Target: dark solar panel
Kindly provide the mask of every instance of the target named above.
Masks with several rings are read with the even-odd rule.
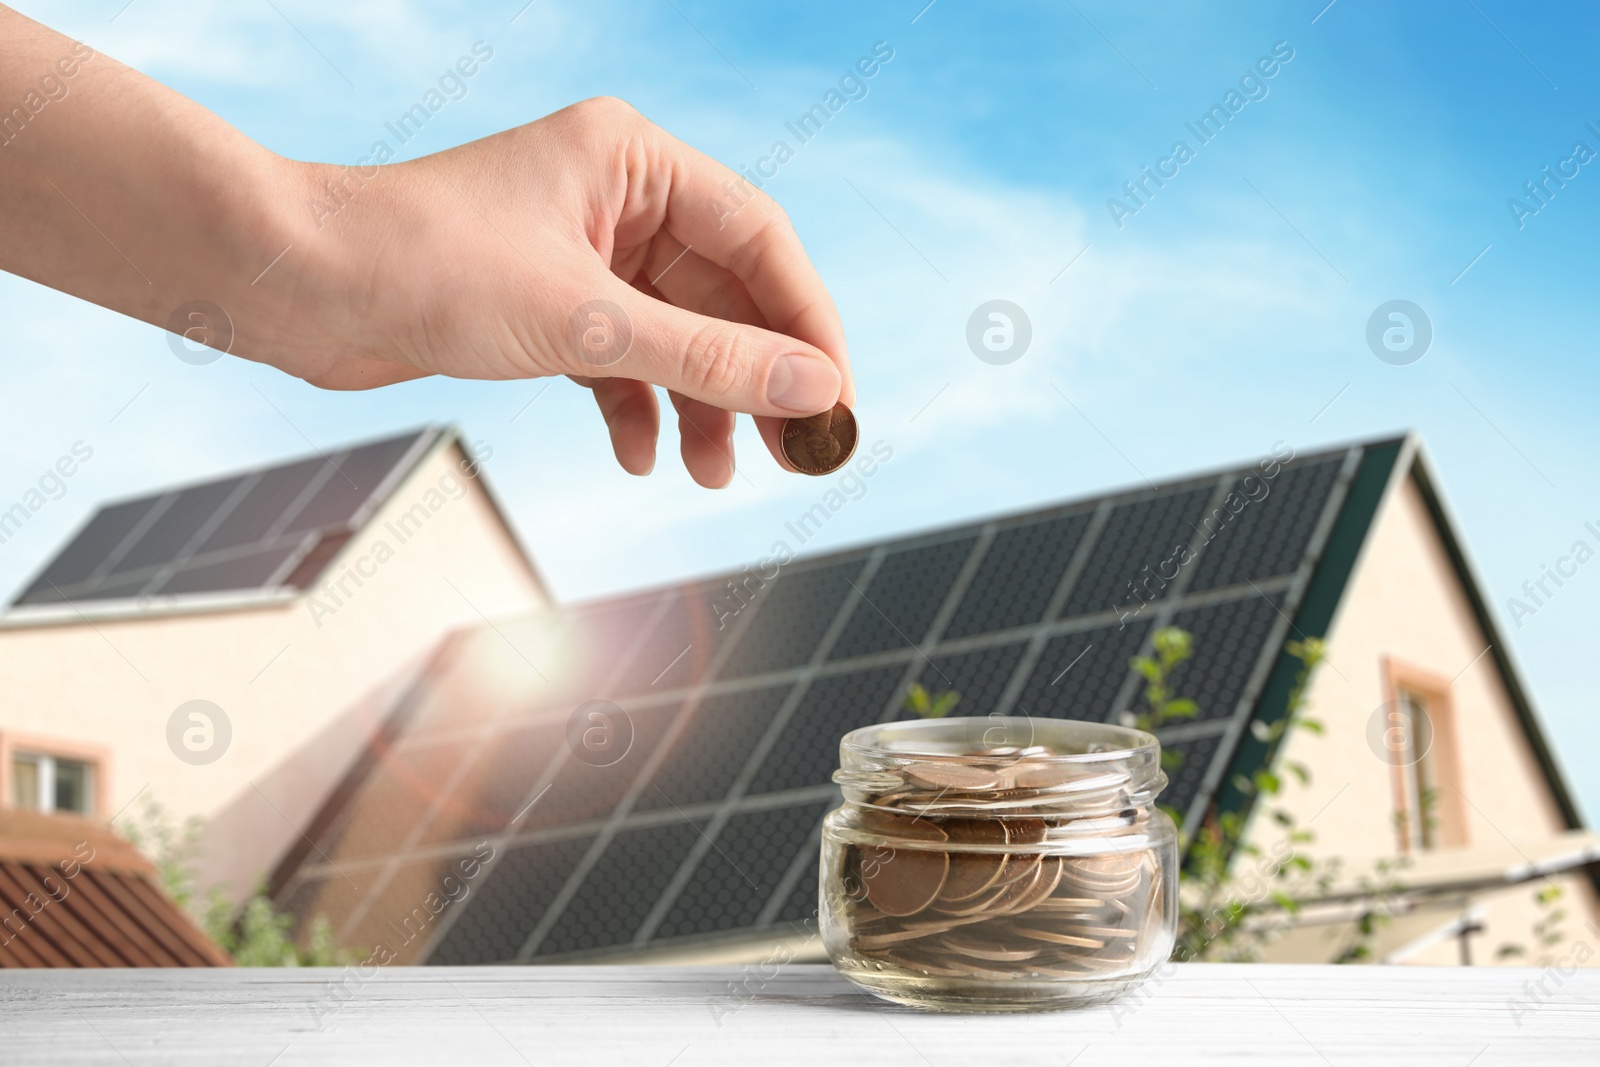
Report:
[[[574,696],[578,702],[616,694],[620,678],[620,667],[656,615],[663,594],[653,593],[646,596],[630,597],[619,602],[580,606],[569,613],[567,629],[561,638],[560,670],[555,679],[560,684],[579,687]]]
[[[490,739],[455,791],[446,798],[421,840],[421,844],[458,839],[479,839],[502,832],[530,800],[530,793],[537,780],[565,742],[564,724],[548,722],[498,731]]]
[[[85,599],[104,600],[135,598],[145,594],[156,579],[156,575],[148,569],[133,575],[115,576],[96,582],[83,591],[63,595],[74,603]]]
[[[331,525],[343,525],[351,520],[415,443],[415,436],[409,436],[377,442],[329,457],[333,470],[313,496],[302,506],[283,532],[296,533]],[[428,489],[440,490],[438,486],[420,487],[417,495],[423,506],[432,510],[432,502],[420,499]]]
[[[674,594],[662,618],[649,632],[619,679],[613,696],[627,696],[678,689],[705,679],[708,666],[728,634],[727,628],[719,628],[712,600],[701,588],[685,587]]]
[[[838,740],[849,730],[879,721],[905,670],[898,664],[816,679],[808,689],[749,786],[750,793],[766,793],[828,784],[838,762]]]
[[[1177,758],[1175,763],[1164,768],[1169,780],[1168,786],[1158,798],[1157,802],[1178,812],[1181,819],[1188,811],[1195,799],[1221,743],[1221,735],[1213,735],[1164,745],[1164,751],[1174,753]]]
[[[614,837],[535,952],[539,956],[557,955],[624,944],[632,939],[704,828],[684,822],[671,825],[621,831]]]
[[[785,685],[706,698],[698,708],[672,751],[634,804],[637,811],[712,802],[725,796],[792,687]]]
[[[1203,548],[1190,589],[1196,591],[1217,588],[1292,573],[1300,564],[1343,462],[1342,456],[1283,468],[1275,479],[1268,481],[1255,472],[1234,485],[1236,515],[1227,505],[1208,514],[1200,524],[1210,541]]]
[[[921,644],[961,567],[969,555],[975,540],[974,536],[893,552],[886,557],[860,599],[828,659],[837,660]]]
[[[120,574],[166,563],[179,557],[192,538],[242,484],[243,475],[183,490],[115,564],[112,574]]]
[[[961,695],[957,705],[949,714],[961,716],[985,716],[995,711],[1000,698],[1013,675],[1026,647],[1026,641],[979,650],[932,657],[923,667],[917,681],[932,694],[951,691]],[[902,711],[901,718],[910,717],[913,713]]]
[[[471,896],[427,962],[438,965],[469,965],[511,961],[515,958],[593,841],[593,836],[509,848]]]
[[[266,585],[300,549],[299,545],[289,544],[238,557],[212,562],[193,562],[180,567],[149,592],[164,595],[256,588]],[[108,595],[98,590],[96,596]]]
[[[753,610],[757,613],[726,663],[719,677],[735,678],[800,666],[808,661],[851,590],[851,581],[859,578],[865,560],[860,556],[838,563],[814,568],[796,564],[781,572],[772,588]]]
[[[362,446],[338,455],[339,470],[321,456],[162,493],[102,509],[45,568],[40,577],[13,604],[17,606],[70,601],[117,599],[145,594],[161,596],[310,586],[373,499],[373,492],[399,470],[399,463],[438,431],[428,430]],[[293,573],[278,566],[307,548],[306,533],[315,527],[324,530],[323,550]],[[156,576],[174,571],[165,581]]]
[[[801,934],[815,931],[818,916],[820,868],[820,835],[816,833],[802,845],[806,858],[805,867],[786,900],[774,917],[777,923],[786,924],[792,933]]]
[[[1199,706],[1198,720],[1222,719],[1232,715],[1256,664],[1261,660],[1267,637],[1280,616],[1282,593],[1265,597],[1252,595],[1244,599],[1178,612],[1171,623],[1194,636],[1194,656],[1174,673],[1171,684],[1175,693],[1195,700]]]
[[[89,522],[43,570],[38,578],[17,600],[17,604],[59,601],[55,588],[65,590],[89,577],[122,542],[161,499],[158,495],[129,502],[107,506],[98,511]]]
[[[828,805],[813,804],[732,815],[717,837],[714,849],[709,849],[653,936],[660,939],[713,933],[753,925],[797,853],[806,843]]]
[[[1048,640],[1014,706],[1012,714],[1106,722],[1115,712],[1129,709],[1112,707],[1122,686],[1131,673],[1128,660],[1138,654],[1151,626],[1146,620],[1121,627],[1113,625],[1057,636]],[[1136,706],[1141,702],[1136,692],[1132,702]]]
[[[680,711],[679,705],[634,710],[627,715],[633,732],[632,742],[625,755],[615,763],[598,767],[585,762],[569,751],[546,794],[524,819],[520,826],[527,829],[568,824],[606,817],[626,793]]]
[[[257,479],[244,496],[198,548],[203,553],[254,543],[265,539],[271,531],[282,523],[290,509],[326,464],[319,456],[259,472]]]
[[[1089,514],[1082,512],[1056,519],[1022,523],[997,532],[943,637],[949,639],[1004,630],[1039,622],[1088,525]]]
[[[1164,494],[1113,508],[1083,571],[1070,595],[1060,617],[1066,618],[1137,606],[1146,600],[1160,600],[1167,593],[1156,573],[1179,545],[1186,545],[1196,536],[1195,527],[1213,490],[1210,486]],[[1129,586],[1140,582],[1138,596]],[[1167,567],[1168,577],[1177,572]]]
[[[456,740],[388,751],[373,770],[355,802],[347,809],[350,817],[333,826],[316,845],[319,851],[336,862],[342,859],[383,854],[394,851],[416,827],[466,753],[466,742]]]

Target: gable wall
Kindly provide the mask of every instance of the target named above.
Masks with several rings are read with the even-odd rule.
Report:
[[[340,777],[401,685],[449,630],[546,606],[536,579],[478,482],[461,477],[462,454],[454,444],[430,454],[330,567],[323,586],[285,605],[241,611],[155,616],[0,631],[0,731],[110,750],[110,774],[102,782],[100,816],[111,816],[143,787],[179,820],[194,815],[211,822],[202,876],[244,891],[274,863]],[[218,761],[201,767],[182,762],[167,745],[167,721],[179,705],[198,698],[220,705],[232,725],[232,742]],[[404,529],[398,522],[419,505],[423,508]]]
[[[1312,682],[1307,711],[1326,725],[1324,736],[1296,730],[1281,748],[1278,765],[1294,759],[1311,767],[1312,781],[1307,787],[1286,776],[1282,804],[1317,835],[1305,853],[1320,860],[1342,856],[1350,872],[1369,870],[1371,861],[1399,854],[1395,820],[1395,768],[1382,757],[1382,743],[1368,735],[1382,732],[1383,706],[1389,698],[1386,660],[1447,681],[1454,709],[1457,782],[1442,784],[1441,810],[1458,809],[1466,846],[1550,837],[1568,829],[1490,655],[1480,655],[1487,645],[1418,487],[1407,476],[1393,486],[1378,513],[1328,636],[1328,659]],[[1474,957],[1482,962],[1502,940],[1534,944],[1529,929],[1540,913],[1530,902],[1537,885],[1495,895]],[[1593,888],[1584,876],[1562,877],[1571,931],[1587,919],[1600,919]],[[1268,849],[1278,836],[1276,825],[1257,816],[1249,832],[1253,841]],[[1449,941],[1409,962],[1455,963],[1456,943]]]

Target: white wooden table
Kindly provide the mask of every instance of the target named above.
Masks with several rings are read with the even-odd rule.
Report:
[[[1142,998],[1095,1009],[1039,1015],[934,1015],[893,1007],[858,994],[827,966],[791,965],[780,968],[387,968],[367,977],[334,970],[0,971],[0,1064],[237,1064],[282,1067],[304,1064],[581,1064],[585,1067],[787,1064],[1018,1065],[1304,1064],[1331,1067],[1380,1064],[1543,1067],[1600,1063],[1600,970],[1474,969],[1242,965],[1176,966]]]

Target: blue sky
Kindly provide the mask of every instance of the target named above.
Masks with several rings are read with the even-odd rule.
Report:
[[[842,310],[854,353],[864,436],[889,442],[895,456],[809,548],[824,548],[1254,458],[1282,439],[1298,449],[1414,428],[1422,433],[1559,748],[1591,812],[1600,810],[1600,776],[1579,773],[1600,755],[1593,689],[1581,671],[1600,615],[1600,562],[1586,568],[1518,629],[1504,602],[1600,519],[1593,259],[1600,163],[1585,166],[1520,228],[1506,203],[1581,140],[1600,151],[1600,88],[1590,52],[1600,15],[1577,3],[1526,8],[1503,0],[1199,5],[1080,3],[737,4],[703,1],[479,3],[132,0],[14,4],[191,96],[281,154],[352,163],[478,39],[496,56],[405,151],[420,155],[518,124],[594,94],[621,95],[676,135],[734,167],[754,162],[877,41],[889,42],[895,57],[766,187],[788,209]],[[197,368],[174,358],[161,331],[1,275],[0,308],[10,341],[0,400],[10,442],[0,458],[0,504],[9,505],[79,439],[95,456],[0,554],[0,585],[12,590],[100,499],[432,421],[454,421],[495,450],[488,472],[558,594],[579,597],[754,562],[823,491],[819,483],[782,474],[742,428],[742,473],[720,494],[694,488],[671,449],[644,483],[616,470],[589,400],[571,384],[422,381],[367,394],[323,393],[258,365],[227,359]],[[996,297],[1021,305],[1033,324],[1031,348],[1004,367],[976,360],[965,341],[968,314]],[[1419,304],[1435,331],[1424,358],[1403,367],[1379,361],[1364,341],[1368,316],[1394,298]],[[1207,145],[1185,130],[1277,47],[1294,53]],[[1182,138],[1195,155],[1119,228],[1106,203]]]

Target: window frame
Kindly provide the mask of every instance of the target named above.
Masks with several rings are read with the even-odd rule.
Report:
[[[1431,726],[1431,743],[1425,755],[1415,765],[1391,764],[1391,787],[1397,849],[1400,854],[1413,855],[1445,848],[1463,847],[1470,843],[1458,743],[1458,721],[1451,680],[1424,668],[1384,656],[1383,669],[1387,707],[1398,707],[1408,698],[1419,706]],[[1430,786],[1435,791],[1434,826],[1430,834],[1425,827],[1412,825],[1412,815],[1407,802],[1409,797]]]
[[[35,735],[5,731],[0,733],[0,806],[8,810],[30,810],[45,814],[61,814],[87,818],[103,818],[108,815],[107,798],[112,795],[111,761],[109,748]],[[13,802],[13,765],[16,758],[29,756],[84,764],[87,769],[87,803],[83,812],[55,808],[52,794],[50,808],[19,809]]]

